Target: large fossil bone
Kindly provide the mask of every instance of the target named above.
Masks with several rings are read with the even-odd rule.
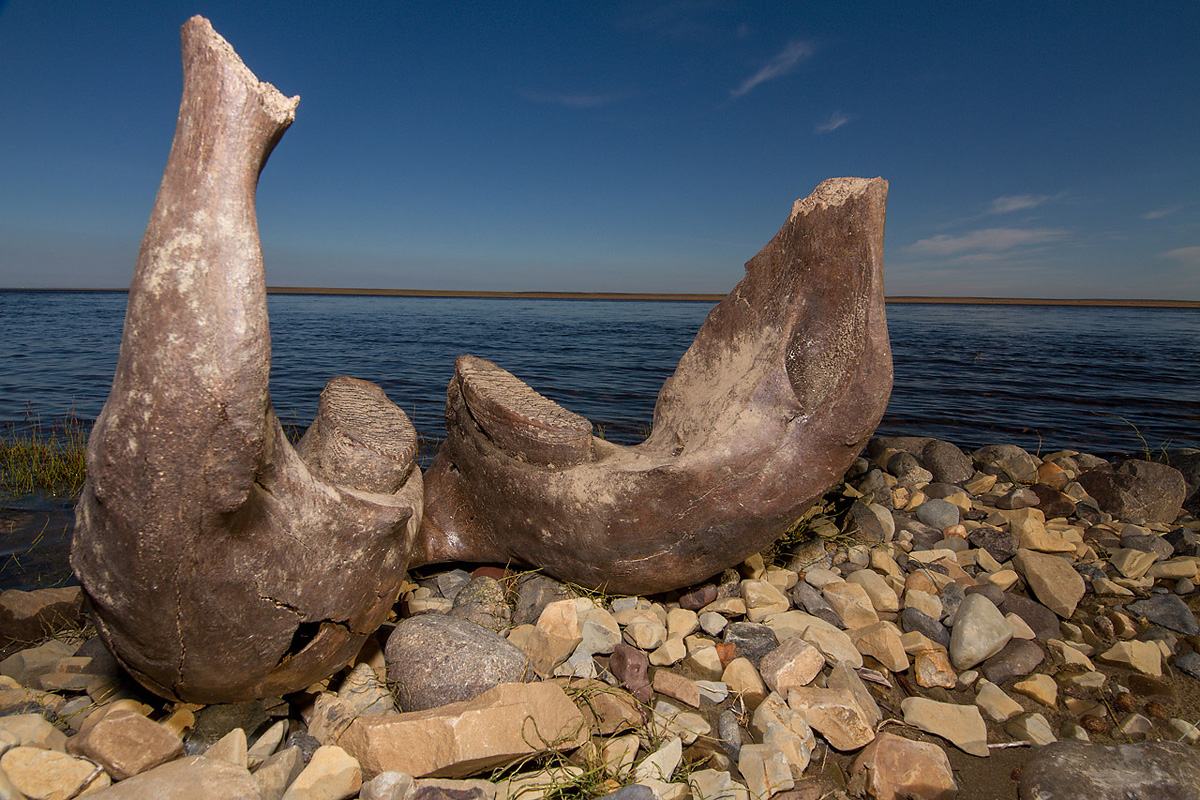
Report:
[[[552,402],[494,364],[471,356],[459,357],[447,394],[447,438],[425,476],[426,512],[413,555],[413,564],[458,560],[526,563],[581,585],[625,593],[648,593],[686,586],[737,563],[779,537],[813,501],[842,476],[880,421],[891,390],[892,368],[883,301],[882,250],[887,184],[881,179],[836,178],[824,182],[806,199],[797,201],[781,231],[746,266],[746,277],[711,313],[658,397],[651,436],[639,446],[623,447],[592,437],[590,422]]]
[[[158,694],[196,702],[237,701],[295,691],[346,664],[395,603],[422,511],[422,479],[414,463],[416,436],[406,416],[372,383],[335,377],[321,395],[317,420],[294,450],[271,407],[268,390],[270,348],[264,275],[254,204],[258,176],[272,150],[292,121],[298,98],[287,99],[269,84],[259,82],[205,19],[193,16],[182,28],[184,91],[172,149],[136,264],[113,389],[88,441],[88,482],[80,499],[71,560],[107,644],[135,677]]]

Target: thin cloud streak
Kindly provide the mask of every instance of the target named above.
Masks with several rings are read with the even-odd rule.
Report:
[[[851,120],[851,117],[840,111],[835,111],[828,119],[823,122],[817,124],[813,131],[818,134],[831,132],[845,125]]]
[[[996,214],[1004,214],[1036,207],[1051,199],[1051,196],[1037,195],[1019,195],[1015,196],[1001,196],[992,201],[990,212]]]
[[[1200,267],[1200,246],[1193,246],[1173,250],[1166,252],[1160,254],[1160,257],[1178,261],[1186,265]]]
[[[1154,220],[1162,218],[1172,214],[1179,210],[1179,205],[1170,207],[1152,210],[1141,215],[1144,220]]]
[[[784,76],[792,72],[802,60],[812,55],[814,49],[808,42],[793,40],[765,66],[735,89],[730,92],[731,99],[743,96],[762,83]]]
[[[948,257],[970,252],[1000,252],[1019,247],[1043,244],[1060,240],[1067,235],[1067,231],[1055,229],[1033,229],[992,228],[973,231],[959,236],[942,234],[916,242],[907,249],[915,254],[933,257]]]

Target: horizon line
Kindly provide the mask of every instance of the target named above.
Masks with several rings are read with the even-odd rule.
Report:
[[[703,293],[543,291],[439,290],[407,289],[267,286],[267,294],[294,295],[374,296],[446,298],[586,300],[674,301],[689,302],[720,302],[727,294]],[[897,295],[884,297],[886,302],[892,304],[1018,305],[1043,306],[1139,307],[1152,308],[1200,308],[1200,301],[1189,300],[1086,298],[1023,298],[1013,297]],[[33,292],[128,292],[128,288],[44,287],[0,287],[0,291]]]

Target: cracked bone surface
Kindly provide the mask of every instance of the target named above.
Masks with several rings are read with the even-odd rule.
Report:
[[[407,417],[373,384],[344,377],[331,380],[321,395],[318,417],[296,449],[289,443],[271,406],[268,390],[270,347],[263,266],[255,212],[257,179],[270,153],[294,118],[296,103],[256,78],[205,19],[193,16],[182,28],[184,90],[172,149],[136,263],[114,385],[87,443],[88,482],[79,501],[71,560],[106,644],[137,679],[158,694],[193,702],[233,702],[297,691],[336,671],[357,653],[366,636],[377,628],[396,601],[422,510],[422,478],[413,461],[417,437]]]
[[[781,230],[748,264],[740,284],[713,310],[659,394],[649,439],[627,448],[591,436],[591,422],[555,404],[493,363],[467,355],[459,358],[447,392],[447,437],[425,476],[425,514],[413,553],[413,565],[450,561],[522,562],[567,581],[616,593],[643,594],[689,586],[743,560],[782,535],[823,492],[840,480],[882,418],[892,386],[892,364],[884,310],[882,251],[887,185],[883,179],[836,178],[823,182],[808,198],[797,201]]]

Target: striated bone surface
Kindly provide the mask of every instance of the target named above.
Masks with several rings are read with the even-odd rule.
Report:
[[[119,360],[111,392],[88,441],[88,482],[80,499],[71,560],[105,641],[132,675],[157,694],[194,702],[232,702],[298,691],[348,663],[395,603],[422,510],[422,478],[413,461],[417,438],[406,416],[373,383],[337,377],[322,392],[317,419],[296,450],[289,444],[270,404],[268,382],[270,348],[264,275],[254,201],[259,172],[293,118],[298,98],[286,98],[268,83],[261,84],[205,19],[193,16],[182,28],[184,91],[172,150],[135,267]]]
[[[496,365],[472,356],[459,357],[447,396],[447,437],[425,476],[425,515],[413,553],[413,564],[460,560],[527,563],[565,580],[611,592],[643,594],[691,585],[743,560],[783,534],[815,499],[841,478],[881,420],[892,386],[892,364],[884,311],[882,252],[887,183],[881,179],[838,178],[825,181],[807,198],[797,201],[781,231],[746,265],[746,276],[712,312],[658,396],[651,436],[639,446],[623,447],[590,436],[591,423],[554,403]]]

